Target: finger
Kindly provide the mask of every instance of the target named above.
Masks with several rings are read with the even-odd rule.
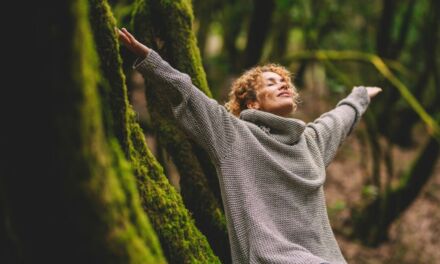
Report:
[[[126,34],[129,39],[130,39],[131,43],[136,43],[137,41],[133,35],[125,28],[122,28],[123,32]]]
[[[121,31],[125,33],[123,34],[127,34],[128,32],[126,28],[124,26],[123,28],[122,26]]]
[[[119,38],[120,38],[120,39],[123,43],[124,45],[128,46],[132,46],[131,43],[130,39],[125,35],[121,34]]]
[[[129,37],[134,39],[133,35],[124,27],[122,29],[127,36],[129,36]]]
[[[122,30],[124,29],[120,30],[122,29],[118,29],[119,36],[120,35],[127,36],[127,34]]]
[[[128,36],[123,32],[124,31],[119,30],[118,31],[119,36],[125,39],[129,40]]]
[[[127,35],[123,32],[120,29],[119,31],[119,38],[123,43],[123,44],[127,46],[131,46],[131,42]]]
[[[134,38],[133,37],[124,26],[122,29],[122,32],[130,39]]]

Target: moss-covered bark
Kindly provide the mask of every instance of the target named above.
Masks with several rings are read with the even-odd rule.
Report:
[[[49,8],[39,10],[38,15],[48,20],[49,27],[39,28],[41,41],[45,43],[43,52],[46,60],[32,69],[40,75],[44,75],[47,82],[39,83],[40,78],[34,82],[40,93],[51,99],[51,110],[44,116],[39,116],[42,124],[47,125],[46,135],[32,139],[45,147],[37,150],[31,145],[27,151],[12,156],[7,171],[2,178],[2,190],[7,211],[23,263],[165,263],[158,241],[148,220],[142,210],[131,169],[115,140],[105,136],[97,84],[99,73],[96,54],[88,19],[88,1],[82,1],[58,1]],[[12,133],[10,140],[17,142],[17,147],[24,147],[16,135]],[[32,164],[32,174],[28,168]]]
[[[138,179],[138,186],[144,208],[148,214],[160,238],[162,246],[171,264],[172,263],[219,263],[218,259],[212,251],[205,237],[197,228],[190,214],[183,204],[182,198],[175,188],[171,186],[168,180],[163,173],[163,169],[148,149],[140,127],[135,121],[135,114],[132,112],[130,124],[131,138],[134,147],[131,150],[131,160],[135,168],[135,173]]]
[[[104,113],[106,117],[107,127],[107,133],[115,135],[128,158],[129,145],[128,138],[129,133],[127,124],[128,116],[128,103],[127,90],[125,84],[125,78],[121,67],[122,61],[118,53],[119,47],[117,41],[115,41],[115,30],[116,24],[110,8],[106,1],[94,0],[89,0],[90,10],[90,19],[93,33],[100,62],[100,67],[102,74],[102,78],[100,84],[100,94],[103,99]]]
[[[106,105],[110,106],[113,120],[112,127],[118,136],[119,142],[126,151],[126,155],[132,163],[135,173],[142,203],[144,208],[152,222],[161,242],[162,247],[170,263],[214,263],[219,261],[213,253],[206,239],[195,225],[193,220],[184,205],[181,196],[169,183],[163,172],[162,168],[147,147],[143,133],[136,121],[135,114],[127,100],[127,89],[125,85],[125,78],[122,72],[118,43],[114,31],[115,23],[108,5],[104,0],[89,0],[91,7],[91,18],[97,44],[104,79],[108,85],[108,89],[102,89],[105,98],[109,101]]]
[[[173,119],[169,102],[170,95],[162,93],[160,89],[156,89],[147,83],[147,104],[161,145],[165,146],[167,150],[171,155],[181,175],[181,191],[186,206],[193,214],[197,225],[207,237],[214,251],[224,263],[230,261],[229,245],[224,215],[219,202],[211,191],[206,176],[217,183],[214,170],[205,175],[191,143]],[[149,1],[137,0],[133,24],[135,34],[139,39],[160,53],[162,57],[177,69],[190,75],[193,83],[207,95],[211,96],[207,83],[195,37],[192,28],[193,17],[191,4],[189,0],[171,1]],[[208,154],[203,156],[204,160],[208,158]]]

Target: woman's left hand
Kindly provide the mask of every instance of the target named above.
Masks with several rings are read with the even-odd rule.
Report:
[[[379,93],[382,92],[382,88],[378,87],[365,87],[367,91],[368,95],[370,98],[370,99],[374,97]]]

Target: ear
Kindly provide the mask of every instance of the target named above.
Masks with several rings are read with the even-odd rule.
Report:
[[[253,102],[248,102],[246,106],[247,106],[248,109],[258,109],[256,110],[260,109],[260,104],[256,101],[251,101]]]

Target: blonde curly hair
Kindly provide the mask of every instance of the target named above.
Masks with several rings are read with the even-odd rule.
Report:
[[[282,77],[288,85],[291,90],[292,88],[293,94],[292,99],[294,103],[294,111],[296,110],[299,96],[295,87],[292,83],[291,78],[291,73],[284,67],[280,65],[271,63],[261,66],[257,66],[250,69],[246,71],[237,79],[232,83],[231,89],[228,95],[229,97],[229,101],[225,103],[226,109],[234,115],[239,116],[241,112],[247,108],[247,104],[257,100],[257,91],[263,87],[264,83],[262,72],[272,72],[276,73]]]

